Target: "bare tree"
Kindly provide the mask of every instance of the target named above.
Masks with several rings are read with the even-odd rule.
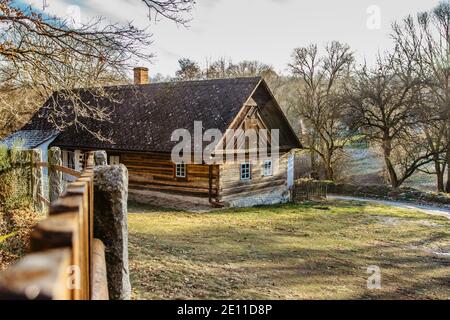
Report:
[[[337,42],[332,42],[325,47],[325,56],[320,56],[317,45],[312,45],[308,47],[295,49],[292,61],[289,66],[294,77],[299,80],[297,89],[298,95],[297,103],[291,108],[305,123],[308,133],[306,139],[308,143],[307,147],[322,160],[326,173],[326,178],[331,180],[335,178],[335,166],[343,152],[348,141],[347,128],[344,121],[345,105],[341,98],[341,90],[344,83],[349,78],[349,71],[354,59],[353,54],[348,45]]]
[[[206,65],[203,69],[198,63],[188,58],[183,58],[179,60],[180,69],[176,73],[176,77],[183,80],[210,79],[218,79],[244,77],[255,77],[260,76],[268,80],[278,77],[272,66],[263,63],[258,61],[248,61],[246,60],[235,63],[230,59],[223,58],[213,61],[210,59],[206,59]]]
[[[192,10],[196,2],[195,0],[136,0],[139,1],[143,1],[145,5],[149,8],[149,15],[150,19],[153,16],[155,20],[158,19],[158,16],[161,16],[166,19],[171,20],[179,24],[185,25],[191,20],[185,15]]]
[[[23,112],[22,116],[10,115],[17,120],[13,124],[18,127],[23,125],[35,111],[43,105],[46,100],[50,98],[48,105],[52,109],[48,119],[57,129],[62,130],[72,125],[87,131],[101,139],[105,138],[87,125],[89,119],[104,121],[108,119],[111,111],[109,104],[88,105],[81,99],[79,88],[87,88],[94,95],[104,97],[109,101],[113,100],[113,95],[107,95],[103,86],[125,83],[127,81],[126,76],[118,66],[109,66],[106,61],[93,58],[87,55],[75,55],[68,51],[55,51],[51,58],[28,55],[29,59],[16,61],[0,66],[0,77],[6,80],[0,83],[0,103],[4,112],[8,112],[8,106],[21,104]],[[64,96],[65,100],[71,102],[62,104],[52,93],[57,90],[60,98]],[[115,53],[115,51],[104,47],[103,51],[106,55]],[[45,40],[49,49],[54,45],[50,41]]]
[[[276,76],[276,72],[274,71],[272,66],[265,64],[255,60],[251,61],[245,60],[235,64],[231,62],[228,67],[227,72],[228,77],[249,77],[260,76],[265,78],[269,78],[273,76]]]
[[[448,148],[447,141],[447,120],[445,116],[441,114],[441,109],[437,103],[425,103],[423,107],[419,110],[421,131],[422,130],[426,140],[426,142],[432,154],[433,164],[432,168],[426,167],[418,169],[425,173],[436,176],[436,187],[438,192],[446,192],[445,183],[445,172],[448,165],[446,154]]]
[[[207,79],[222,78],[249,77],[253,77],[260,76],[268,80],[274,77],[278,77],[272,66],[263,63],[255,60],[252,61],[246,60],[235,63],[230,59],[221,58],[217,60],[212,62],[207,60],[207,64],[204,73]]]
[[[130,23],[124,24],[112,24],[101,18],[96,18],[83,25],[75,27],[68,22],[56,17],[44,16],[32,8],[24,8],[12,0],[0,0],[0,80],[0,107],[2,113],[8,112],[8,104],[18,91],[27,92],[33,99],[28,100],[30,113],[34,112],[55,91],[61,91],[71,101],[70,108],[60,106],[56,100],[52,104],[54,111],[50,119],[61,130],[70,125],[79,126],[95,134],[92,128],[88,128],[84,119],[106,120],[110,111],[105,105],[87,105],[80,99],[77,88],[88,88],[95,95],[105,96],[104,85],[122,83],[126,77],[126,71],[138,61],[150,61],[153,55],[144,52],[143,48],[151,44],[151,36],[146,30],[138,29]],[[190,11],[195,2],[191,0],[164,0],[158,1],[136,0],[148,7],[154,17],[162,16],[177,23],[184,24],[190,19],[185,18],[185,13]],[[67,114],[75,115],[70,122],[60,121]]]
[[[227,59],[227,58],[222,57],[217,60],[213,61],[209,60],[211,59],[206,59],[206,62],[205,75],[207,79],[214,79],[225,78],[229,77],[229,72],[228,72],[233,63],[231,59]]]
[[[392,35],[397,47],[405,58],[414,63],[418,74],[427,85],[426,90],[428,94],[430,103],[426,106],[428,112],[423,112],[439,117],[441,121],[433,122],[428,129],[429,147],[432,149],[437,147],[447,154],[444,158],[440,155],[434,155],[435,172],[439,191],[443,191],[444,177],[444,172],[450,161],[450,45],[450,2],[442,1],[436,8],[429,12],[419,13],[416,18],[409,16],[400,23],[394,23]],[[450,169],[448,171],[446,191],[450,193]]]
[[[423,109],[423,98],[424,82],[418,77],[413,63],[407,59],[402,59],[401,52],[397,51],[382,57],[378,57],[376,65],[372,68],[365,66],[358,70],[353,81],[348,82],[346,88],[346,100],[349,104],[351,114],[355,127],[361,128],[370,141],[381,149],[390,183],[395,188],[399,187],[419,169],[433,161],[433,156],[441,151],[437,151],[430,148],[427,142],[427,136],[423,129],[424,119],[421,113]]]
[[[35,111],[36,106],[36,102],[39,98],[35,96],[32,92],[12,87],[12,85],[8,83],[2,83],[0,86],[0,138],[4,137],[16,130],[26,122],[30,116],[31,113]]]
[[[180,69],[176,71],[176,77],[180,80],[195,80],[203,78],[202,71],[198,63],[190,59],[186,58],[183,58],[178,61]]]

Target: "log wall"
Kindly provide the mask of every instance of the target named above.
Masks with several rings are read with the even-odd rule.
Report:
[[[287,165],[288,153],[280,157],[279,162],[278,170],[275,171],[275,163],[273,163],[274,169],[273,175],[268,177],[263,177],[264,165],[264,161],[252,162],[252,179],[247,181],[242,181],[240,175],[240,163],[226,164],[220,167],[220,174],[219,201],[224,202],[228,202],[240,198],[250,197],[268,193],[275,190],[279,190],[283,188],[287,188]]]
[[[218,197],[219,177],[219,166],[197,165],[187,165],[187,178],[177,178],[175,175],[175,164],[170,160],[170,155],[160,154],[146,154],[124,153],[120,155],[120,161],[128,168],[129,174],[129,187],[130,191],[137,190],[144,190],[166,192],[207,198],[211,195],[214,199]]]

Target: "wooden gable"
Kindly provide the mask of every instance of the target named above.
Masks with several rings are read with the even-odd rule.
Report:
[[[280,147],[281,151],[288,151],[292,149],[303,148],[299,140],[278,103],[270,91],[264,80],[263,79],[256,88],[228,129],[238,130],[240,129],[244,131],[246,130],[253,129],[258,133],[263,129],[269,130],[279,129],[280,133]],[[235,143],[236,150],[248,149],[253,147],[249,146],[247,140],[244,145],[238,145]],[[270,134],[267,143],[268,147],[270,147]],[[252,146],[256,148],[258,146]]]

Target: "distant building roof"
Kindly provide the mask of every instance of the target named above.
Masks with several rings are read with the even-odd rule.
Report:
[[[59,132],[52,130],[48,130],[44,131],[40,130],[23,130],[15,133],[0,141],[0,145],[5,145],[9,148],[12,148],[16,143],[20,147],[26,149],[32,149],[36,148],[45,143],[50,141],[58,136]]]

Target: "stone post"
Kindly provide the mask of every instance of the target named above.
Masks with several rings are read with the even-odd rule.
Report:
[[[131,299],[131,287],[129,275],[128,252],[128,223],[127,219],[128,181],[128,173],[127,168],[123,165],[117,166],[99,166],[94,168],[94,237],[100,239],[104,244],[106,248],[106,263],[108,282],[109,295],[111,300],[127,300]]]
[[[49,170],[49,199],[51,203],[55,202],[60,196],[64,192],[64,188],[63,173],[60,171],[54,169],[54,166],[62,166],[62,153],[60,148],[54,147],[49,150],[48,156]]]
[[[35,210],[38,212],[44,212],[45,205],[42,199],[44,195],[43,184],[43,174],[42,167],[38,166],[38,163],[42,162],[42,154],[40,149],[34,149],[30,151],[31,153],[31,161],[32,165],[31,169],[32,175],[32,196],[34,203]]]
[[[94,154],[95,165],[98,166],[104,166],[108,165],[107,160],[107,155],[106,151],[95,151]]]

